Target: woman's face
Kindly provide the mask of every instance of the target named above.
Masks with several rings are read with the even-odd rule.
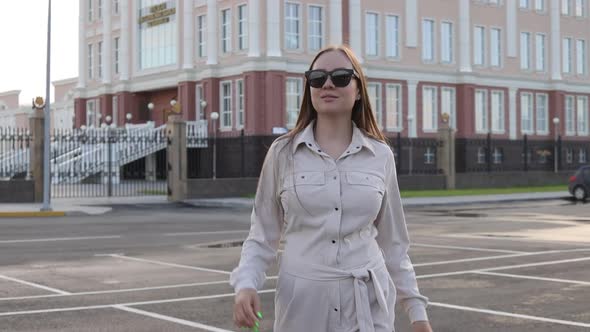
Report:
[[[314,88],[310,86],[311,97],[312,105],[318,113],[325,114],[334,114],[339,113],[351,115],[353,106],[359,94],[358,83],[354,76],[347,85],[343,87],[336,87],[330,76],[321,87]],[[316,70],[320,69],[328,72],[332,72],[336,69],[353,69],[352,64],[344,53],[340,51],[328,51],[320,56],[314,64],[312,70]]]

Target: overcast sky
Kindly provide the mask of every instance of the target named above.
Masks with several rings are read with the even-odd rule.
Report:
[[[13,0],[9,1],[1,0],[0,5],[0,92],[12,90],[21,90],[20,99],[20,105],[29,105],[32,98],[38,95],[45,97],[47,29],[47,22],[48,0]],[[78,76],[78,23],[79,17],[78,0],[52,0],[51,69],[50,78],[51,82]],[[53,87],[50,94],[53,101]]]

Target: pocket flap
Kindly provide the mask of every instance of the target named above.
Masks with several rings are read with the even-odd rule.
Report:
[[[365,185],[372,186],[381,190],[383,190],[384,186],[384,181],[379,177],[375,175],[369,173],[359,172],[347,172],[347,181],[349,184],[360,185]]]
[[[301,172],[295,173],[295,184],[298,185],[321,185],[325,184],[325,176],[324,172],[319,172],[316,171],[312,172]]]

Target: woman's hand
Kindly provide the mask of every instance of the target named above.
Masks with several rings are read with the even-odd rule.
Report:
[[[417,321],[412,324],[412,331],[415,332],[433,332],[433,331],[428,321]]]
[[[260,312],[260,300],[256,290],[249,288],[240,290],[236,295],[235,298],[233,318],[234,318],[234,322],[238,328],[247,327],[251,328],[255,326],[258,327],[259,321],[258,323],[259,317],[257,317],[257,313]]]

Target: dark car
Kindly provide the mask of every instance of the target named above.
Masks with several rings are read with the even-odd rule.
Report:
[[[583,166],[578,169],[574,175],[569,178],[569,192],[573,195],[575,199],[580,200],[585,200],[590,193],[590,166]]]

